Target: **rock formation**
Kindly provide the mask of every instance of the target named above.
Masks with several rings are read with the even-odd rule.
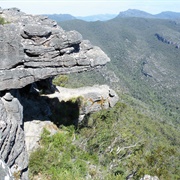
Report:
[[[48,78],[58,74],[65,74],[90,70],[96,67],[104,65],[110,60],[105,53],[99,48],[91,45],[90,41],[83,40],[81,35],[75,31],[66,32],[53,21],[45,17],[27,15],[16,9],[11,9],[9,10],[4,10],[1,16],[5,18],[9,23],[0,27],[0,42],[1,40],[0,49],[0,58],[1,62],[0,67],[0,90],[14,89],[21,88],[29,84],[39,80]]]
[[[78,119],[78,123],[82,121],[84,117],[85,116],[91,113],[96,112],[103,109],[107,109],[114,106],[117,102],[119,98],[117,94],[111,89],[106,85],[100,85],[102,86],[96,85],[95,85],[91,87],[84,87],[75,89],[71,89],[60,87],[57,86],[58,91],[53,94],[49,95],[46,95],[51,99],[56,98],[60,101],[58,102],[67,102],[76,101],[79,97],[80,99],[78,113],[79,115],[77,121]],[[52,108],[55,109],[55,108],[56,107]]]
[[[27,172],[28,162],[28,158],[24,139],[23,122],[23,109],[18,99],[13,96],[8,92],[1,98],[0,99],[0,111],[1,115],[0,124],[0,153],[1,157],[7,164],[11,169],[12,173],[24,172],[25,171]],[[23,176],[27,177],[27,173]]]
[[[4,162],[4,160],[3,162],[0,158],[0,180],[13,180],[13,178],[9,168]]]
[[[173,45],[175,48],[179,49],[180,48],[180,44],[179,39],[175,39],[174,37],[167,37],[164,35],[162,35],[158,33],[155,34],[155,35],[159,41],[160,41],[166,44]]]
[[[32,121],[28,121],[24,123],[25,139],[27,150],[28,154],[35,150],[39,147],[40,138],[44,128],[48,130],[51,134],[51,135],[55,134],[58,130],[57,126],[50,121],[42,121],[38,120],[34,120]]]
[[[86,87],[74,89],[70,89],[59,87],[55,87],[60,91],[56,91],[55,93],[43,95],[42,98],[45,97],[45,99],[40,101],[35,102],[39,108],[33,109],[26,114],[27,120],[24,124],[26,145],[28,153],[32,152],[34,150],[39,146],[39,141],[44,127],[49,131],[53,134],[57,132],[57,128],[52,122],[48,121],[42,121],[38,120],[41,116],[45,115],[47,111],[54,112],[56,115],[54,121],[59,121],[57,123],[61,124],[66,123],[77,125],[80,123],[87,123],[86,118],[90,113],[96,112],[102,109],[107,109],[114,106],[119,99],[116,93],[106,85],[96,86],[90,87]],[[32,115],[30,114],[36,114],[35,120],[31,121],[27,119]],[[64,116],[62,113],[61,110],[67,111]],[[43,108],[45,103],[46,108],[47,109]],[[40,111],[41,108],[45,111]],[[28,104],[24,105],[28,107]],[[73,111],[73,116],[71,115]],[[66,118],[67,120],[69,122],[66,122]]]
[[[53,21],[45,17],[28,15],[16,8],[4,10],[0,8],[0,16],[6,20],[7,24],[0,26],[0,88],[0,157],[7,165],[11,170],[13,175],[17,175],[23,180],[28,179],[28,157],[25,144],[24,127],[24,122],[27,116],[26,111],[31,112],[31,108],[36,109],[33,100],[31,100],[32,103],[28,102],[27,94],[23,96],[24,90],[29,88],[35,90],[34,82],[45,80],[59,74],[65,74],[77,72],[81,72],[94,69],[104,65],[110,60],[104,52],[99,48],[91,45],[90,41],[83,40],[81,35],[75,31],[66,32]],[[114,92],[108,89],[108,96],[115,96]],[[48,113],[43,116],[49,115],[49,109],[43,109]],[[0,172],[5,165],[1,163]],[[109,106],[113,106],[115,102],[114,102]],[[99,100],[95,98],[94,101]],[[27,106],[30,109],[26,109]]]

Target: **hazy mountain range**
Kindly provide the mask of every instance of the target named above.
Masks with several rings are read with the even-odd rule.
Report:
[[[68,14],[46,14],[46,16],[59,22],[61,21],[65,21],[74,19],[78,19],[86,21],[106,21],[112,19],[116,17],[120,17],[124,18],[129,17],[133,17],[150,18],[167,19],[180,19],[180,13],[178,12],[174,12],[168,11],[162,12],[158,14],[152,15],[154,14],[147,13],[147,12],[135,9],[129,9],[126,11],[121,12],[117,15],[118,14],[101,14],[89,16],[76,16],[78,17]]]
[[[114,14],[97,14],[99,15],[85,16],[86,17],[81,16],[75,17],[78,19],[80,19],[86,21],[96,21],[100,20],[101,21],[106,21],[114,18],[118,15]]]
[[[152,15],[154,14],[147,13],[147,12],[135,9],[128,9],[127,11],[121,12],[119,13],[118,17],[135,17],[150,18],[166,19],[179,19],[180,17],[180,13],[178,12],[174,12],[168,11],[162,12],[158,14]]]

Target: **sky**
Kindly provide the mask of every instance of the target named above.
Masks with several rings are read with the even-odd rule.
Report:
[[[74,16],[86,16],[98,14],[119,14],[119,12],[125,11],[129,9],[137,9],[145,11],[150,13],[155,14],[159,13],[163,11],[169,11],[180,12],[180,0],[0,0],[0,7],[4,9],[6,8],[15,7],[19,8],[22,11],[29,14],[70,14]]]

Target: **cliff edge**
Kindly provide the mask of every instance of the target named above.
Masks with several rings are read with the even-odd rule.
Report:
[[[33,84],[42,80],[46,80],[56,75],[87,71],[104,65],[111,60],[99,47],[94,46],[87,40],[83,40],[82,35],[75,31],[71,31],[67,32],[57,25],[55,21],[51,20],[46,17],[29,15],[22,12],[18,8],[4,9],[4,10],[0,8],[0,17],[5,18],[6,24],[0,26],[0,87],[0,116],[1,114],[0,123],[0,159],[2,159],[11,170],[12,174],[18,178],[24,180],[28,179],[28,156],[25,143],[24,126],[24,117],[25,111],[30,111],[24,109],[24,105],[23,101],[27,100],[26,96],[31,90],[24,92],[27,85],[33,88]],[[22,94],[26,93],[26,94],[22,99]],[[4,174],[4,176],[8,176],[8,174]]]

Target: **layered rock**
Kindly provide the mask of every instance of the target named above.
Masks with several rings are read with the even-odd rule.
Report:
[[[13,180],[13,178],[11,172],[9,168],[5,163],[5,162],[0,159],[0,180]]]
[[[15,174],[19,172],[21,175],[21,172],[27,172],[24,174],[22,173],[22,178],[23,176],[25,180],[27,176],[28,158],[25,143],[23,127],[23,109],[18,99],[11,95],[11,93],[6,93],[1,99],[0,97],[0,111],[1,115],[0,124],[0,153],[1,157],[7,164],[11,169],[13,174]]]
[[[27,171],[28,169],[28,157],[25,144],[24,127],[25,113],[36,105],[29,103],[31,107],[23,112],[25,105],[26,97],[22,97],[18,89],[20,89],[35,82],[60,74],[65,74],[90,70],[105,65],[109,60],[106,54],[99,48],[91,45],[90,41],[83,40],[81,35],[75,31],[65,32],[61,27],[57,26],[57,23],[45,17],[28,15],[16,8],[4,10],[0,8],[0,16],[4,18],[8,23],[4,25],[0,25],[0,86],[0,151],[1,159],[11,168],[12,174],[17,175],[23,180],[28,179]]]
[[[1,16],[5,18],[9,23],[0,27],[0,42],[1,40],[0,49],[0,62],[1,60],[0,69],[0,90],[14,89],[21,88],[33,82],[59,74],[65,74],[86,71],[106,64],[109,60],[106,54],[98,47],[92,46],[90,42],[82,39],[82,36],[78,32],[74,31],[66,32],[53,21],[45,17],[39,16],[32,16],[21,12],[17,9],[3,10]]]

